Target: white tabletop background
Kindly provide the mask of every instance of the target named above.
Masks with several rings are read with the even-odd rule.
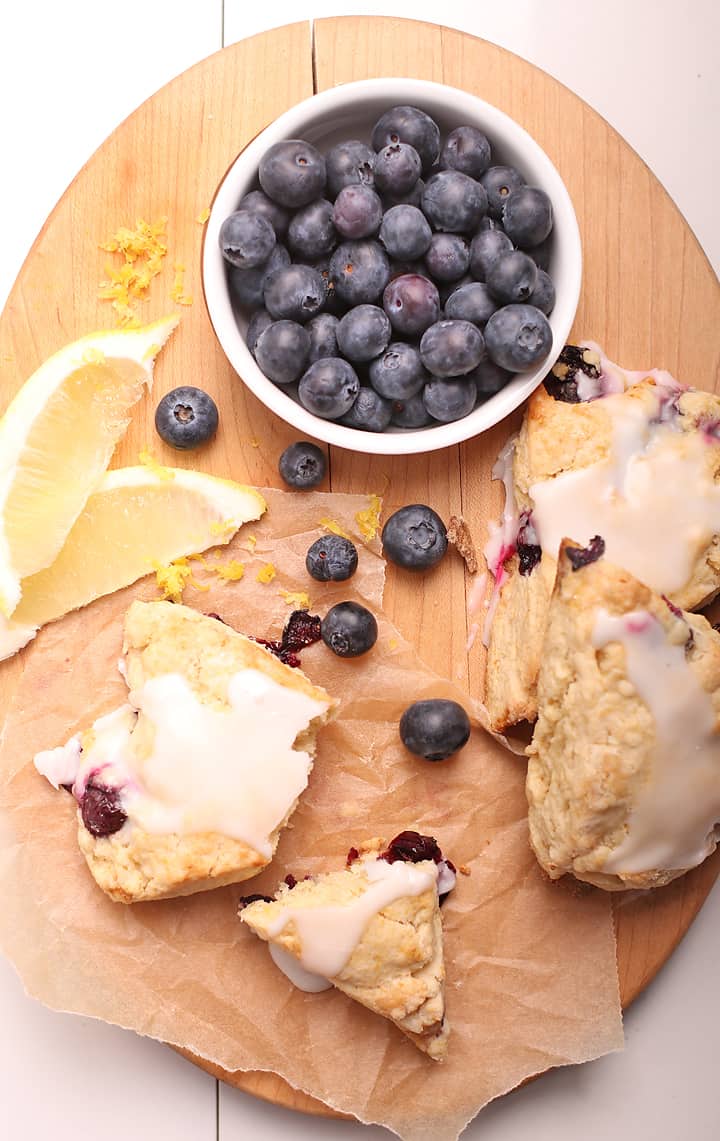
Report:
[[[673,0],[487,0],[369,4],[275,0],[267,5],[235,0],[124,0],[120,5],[87,0],[2,0],[0,7],[0,219],[0,303],[2,307],[37,231],[75,173],[119,122],[169,79],[217,49],[268,28],[307,18],[344,14],[402,15],[452,25],[506,47],[554,75],[599,111],[641,155],[675,200],[717,271],[719,264],[720,6],[716,0],[696,0],[690,7]],[[392,1136],[379,1128],[307,1117],[271,1106],[218,1083],[164,1046],[102,1023],[49,1011],[26,997],[10,964],[0,958],[0,1135],[10,1141],[74,1141],[85,1136],[104,1141],[269,1141],[371,1141]],[[491,1105],[466,1131],[467,1141],[608,1141],[716,1141],[720,1134],[720,1085],[717,1069],[720,992],[717,967],[720,942],[720,882],[670,963],[626,1015],[626,1050],[583,1066],[559,1070]]]

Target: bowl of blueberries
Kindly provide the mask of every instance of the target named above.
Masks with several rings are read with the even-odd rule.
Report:
[[[243,150],[218,188],[207,224],[203,255],[203,286],[210,319],[222,349],[238,375],[268,408],[303,433],[351,450],[384,454],[417,454],[457,443],[490,428],[523,402],[552,367],[570,332],[580,293],[582,258],[579,230],[569,193],[551,160],[527,132],[504,113],[467,92],[428,81],[390,78],[352,82],[314,96],[281,115]]]

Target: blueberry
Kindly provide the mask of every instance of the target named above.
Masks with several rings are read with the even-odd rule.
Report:
[[[186,450],[194,448],[208,441],[215,435],[218,425],[218,409],[213,399],[203,391],[193,386],[182,386],[174,389],[163,397],[158,404],[155,415],[155,428],[164,442],[177,449]]]
[[[504,232],[501,221],[492,217],[488,213],[481,218],[477,228],[478,233],[491,230]]]
[[[475,384],[479,398],[484,399],[500,391],[513,377],[512,373],[496,364],[491,360],[485,359],[467,376],[466,380],[472,380]]]
[[[402,742],[411,753],[433,762],[445,760],[464,746],[469,739],[471,727],[469,718],[464,708],[456,702],[444,699],[428,699],[416,702],[405,710],[400,720],[399,731]]]
[[[486,282],[489,291],[498,301],[504,304],[528,302],[537,283],[537,267],[534,261],[526,254],[518,250],[514,250],[501,255],[488,271]]]
[[[374,179],[373,174],[375,159],[375,152],[364,143],[357,140],[349,140],[339,143],[330,150],[326,157],[327,191],[330,198],[335,199],[344,186],[361,184],[372,186]]]
[[[404,194],[399,195],[383,194],[383,203],[386,211],[397,205],[410,205],[420,208],[422,201],[422,194],[424,190],[424,182],[421,177],[410,190]]]
[[[556,297],[553,282],[547,273],[542,269],[538,269],[536,286],[532,294],[529,299],[529,303],[539,309],[547,316],[550,315],[554,307]]]
[[[514,167],[500,165],[491,167],[481,175],[479,181],[486,191],[488,204],[488,212],[493,219],[501,220],[503,208],[506,200],[511,193],[518,188],[525,185],[524,179]]]
[[[306,568],[311,577],[320,582],[348,580],[355,572],[358,564],[358,553],[356,547],[349,539],[333,534],[329,534],[315,541],[306,552]]]
[[[309,490],[321,483],[325,475],[326,469],[326,455],[316,444],[301,440],[290,445],[281,453],[278,466],[281,477],[288,486],[301,490]]]
[[[369,380],[379,394],[389,400],[405,400],[419,393],[429,377],[422,363],[419,351],[416,347],[400,340],[389,344],[385,352],[371,363],[369,370]]]
[[[469,266],[470,256],[468,244],[463,237],[453,233],[435,233],[425,256],[426,265],[430,276],[436,281],[447,282],[456,282],[464,276]]]
[[[254,355],[256,343],[260,335],[272,322],[272,318],[268,312],[264,309],[258,309],[252,316],[248,324],[246,335],[246,343],[250,352]]]
[[[450,132],[441,150],[439,166],[443,169],[454,169],[476,179],[489,167],[491,159],[491,149],[487,137],[474,126],[461,126]]]
[[[312,318],[305,327],[310,337],[310,347],[308,359],[310,363],[325,357],[333,357],[338,355],[337,334],[338,318],[330,313],[323,312]]]
[[[338,316],[345,312],[346,306],[340,299],[335,290],[335,284],[330,271],[330,257],[310,260],[304,263],[319,273],[321,277],[326,296],[323,312]]]
[[[404,142],[396,142],[388,145],[379,151],[376,157],[374,175],[376,188],[382,193],[397,197],[409,193],[420,178],[421,170],[421,159],[414,147]]]
[[[458,279],[453,281],[447,281],[439,283],[438,289],[442,311],[439,319],[444,319],[447,315],[445,311],[445,307],[448,300],[457,289],[464,285],[473,283],[473,279],[468,273]]]
[[[278,238],[283,237],[287,234],[290,218],[289,212],[271,199],[262,190],[253,190],[243,197],[238,206],[238,210],[242,210],[263,215],[271,224]]]
[[[263,305],[264,297],[264,291],[273,273],[290,265],[290,256],[286,248],[280,244],[276,244],[267,260],[256,267],[243,269],[233,266],[228,266],[228,283],[230,294],[234,301],[243,306],[251,308],[257,308]]]
[[[310,344],[310,336],[304,327],[297,323],[289,320],[281,320],[271,323],[260,335],[255,346],[255,358],[263,373],[276,384],[282,385],[291,384],[299,378],[309,360]]]
[[[219,242],[223,257],[232,265],[242,269],[250,269],[267,261],[271,254],[276,241],[275,231],[267,218],[259,214],[242,211],[235,211],[224,220],[220,229]]]
[[[390,256],[405,261],[420,258],[427,250],[431,243],[432,233],[429,223],[420,209],[412,205],[396,205],[387,210],[382,219],[379,235],[379,239]]]
[[[551,201],[546,192],[539,188],[527,186],[521,186],[512,191],[503,204],[502,219],[505,231],[515,244],[523,248],[537,246],[549,236],[553,225],[553,214]]]
[[[360,384],[356,373],[349,363],[339,357],[321,359],[311,364],[299,382],[298,395],[301,404],[313,414],[326,419],[337,419],[347,413],[358,395]]]
[[[485,338],[488,354],[495,363],[512,372],[517,372],[530,368],[548,354],[552,346],[552,331],[545,315],[531,304],[511,304],[504,307],[491,316],[485,328]]]
[[[366,239],[357,241],[345,242],[336,249],[330,261],[330,272],[337,296],[348,305],[355,305],[378,302],[389,277],[389,263],[386,254],[377,241]]]
[[[422,209],[435,230],[458,233],[472,231],[476,228],[482,216],[487,210],[487,196],[481,184],[463,173],[453,170],[445,170],[432,175],[426,183],[422,198]]]
[[[472,371],[484,356],[484,339],[479,329],[470,322],[462,320],[442,320],[429,327],[424,333],[420,343],[420,356],[425,367],[434,377],[458,377]]]
[[[260,161],[258,175],[262,189],[272,200],[285,207],[297,208],[308,204],[323,194],[326,181],[325,159],[315,147],[302,140],[284,140],[272,145],[263,155]]]
[[[265,289],[264,299],[266,308],[274,319],[287,319],[304,324],[324,307],[327,295],[326,285],[320,273],[311,267],[298,264],[293,264],[273,273]]]
[[[369,361],[383,353],[389,343],[391,335],[391,324],[383,309],[375,305],[366,304],[357,306],[344,315],[337,326],[337,341],[341,354],[351,361]]]
[[[87,831],[97,838],[109,836],[119,831],[125,824],[127,816],[122,806],[119,790],[97,784],[89,780],[80,807],[83,824]]]
[[[428,171],[437,160],[440,148],[440,132],[436,123],[424,111],[412,106],[403,105],[392,108],[383,114],[374,127],[372,133],[372,146],[376,152],[391,144],[398,142],[404,142],[413,146],[420,157],[424,171]]]
[[[339,242],[333,222],[333,205],[325,199],[318,199],[297,211],[290,221],[288,233],[288,243],[298,259],[308,258],[314,260],[330,253]]]
[[[470,250],[470,270],[474,278],[482,282],[486,281],[488,272],[500,257],[513,250],[512,242],[502,230],[480,230],[472,240]]]
[[[499,307],[491,295],[486,284],[478,281],[471,281],[470,283],[462,284],[452,292],[445,302],[445,312],[447,318],[469,321],[482,328],[494,311]]]
[[[398,276],[388,284],[383,295],[383,307],[395,331],[402,335],[413,337],[419,335],[438,319],[440,308],[439,296],[436,286],[427,278],[418,274],[411,274]]]
[[[389,425],[392,414],[392,403],[377,393],[373,387],[361,386],[356,399],[349,411],[340,420],[346,426],[364,431],[383,432]]]
[[[468,376],[447,379],[433,378],[423,389],[423,399],[427,412],[435,419],[444,423],[453,422],[466,416],[473,410],[477,396],[477,389],[474,381]]]
[[[377,233],[381,223],[383,212],[381,200],[373,188],[366,185],[361,184],[345,186],[338,194],[333,209],[333,220],[336,231],[344,238],[354,240],[369,237]]]
[[[422,393],[410,397],[394,401],[391,422],[396,427],[407,429],[416,429],[424,427],[431,423],[432,419],[426,408],[422,398]]]
[[[419,571],[429,569],[438,563],[445,554],[448,546],[446,528],[439,516],[429,507],[418,503],[401,508],[389,517],[382,530],[383,552],[390,561],[406,569]]]
[[[322,641],[337,655],[344,658],[357,657],[369,651],[375,644],[378,634],[377,622],[371,612],[363,606],[354,602],[344,602],[331,607],[322,622],[321,629]]]

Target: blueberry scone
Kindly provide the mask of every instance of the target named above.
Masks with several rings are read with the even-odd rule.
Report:
[[[552,594],[538,680],[538,717],[528,755],[527,792],[531,841],[540,864],[554,880],[566,873],[608,890],[662,886],[701,862],[714,850],[720,837],[720,636],[703,617],[683,610],[602,556],[603,542],[597,537],[586,549],[566,542],[561,547],[556,584]]]
[[[399,834],[385,850],[382,840],[372,840],[359,849],[351,849],[346,868],[297,881],[289,876],[274,898],[252,896],[244,898],[239,917],[261,938],[269,943],[274,963],[302,990],[319,991],[333,986],[372,1011],[392,1021],[421,1050],[435,1060],[445,1059],[450,1028],[445,1017],[445,972],[439,898],[454,886],[454,868],[443,856],[435,840],[411,831]]]
[[[34,764],[56,786],[71,790],[78,803],[78,842],[96,882],[113,900],[126,903],[184,895],[243,880],[258,873],[271,861],[280,835],[307,784],[312,766],[317,732],[330,716],[336,702],[301,672],[282,663],[269,650],[213,618],[172,602],[134,602],[126,613],[122,667],[129,688],[128,701],[59,748],[38,754]]]
[[[536,683],[560,541],[565,535],[585,546],[595,534],[604,537],[608,559],[687,610],[705,605],[720,589],[720,397],[680,386],[665,372],[626,374],[591,349],[566,346],[551,374],[531,397],[520,432],[503,456],[496,474],[505,478],[507,502],[503,524],[488,548],[488,561],[496,583],[495,611],[489,636],[484,697],[492,728],[499,732],[537,715]]]

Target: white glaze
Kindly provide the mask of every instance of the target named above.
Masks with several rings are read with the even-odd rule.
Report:
[[[75,734],[65,745],[52,749],[39,752],[34,756],[34,764],[38,772],[48,780],[54,788],[58,789],[63,785],[73,785],[79,769],[81,753],[80,736]]]
[[[668,405],[668,389],[657,392],[656,406],[650,413],[613,396],[606,398],[605,405],[613,421],[612,457],[581,469],[570,471],[532,485],[533,519],[543,551],[556,558],[561,539],[568,537],[586,546],[595,534],[604,537],[606,557],[661,593],[671,594],[687,584],[696,557],[720,529],[720,488],[713,482],[706,468],[707,447],[711,446],[700,433],[678,434],[672,424],[661,419]],[[681,440],[681,449],[668,446],[670,436]],[[653,414],[660,422],[652,422]]]
[[[716,730],[717,719],[710,696],[702,687],[686,660],[684,646],[669,643],[662,625],[647,611],[637,611],[615,617],[602,609],[597,612],[591,644],[597,649],[615,641],[625,648],[627,677],[654,717],[656,733],[651,772],[630,815],[626,837],[605,862],[603,871],[635,873],[658,869],[679,869],[697,866],[714,848],[713,830],[720,821],[720,738]]]
[[[439,894],[443,895],[453,890],[455,886],[457,877],[456,872],[452,870],[446,860],[441,860],[438,865],[437,889]]]
[[[368,888],[346,904],[315,907],[285,907],[268,928],[268,933],[271,938],[280,934],[290,922],[294,923],[301,947],[299,961],[304,969],[314,975],[329,978],[339,975],[351,957],[368,924],[381,909],[402,898],[420,895],[436,885],[438,873],[436,865],[425,861],[421,866],[399,861],[391,864],[383,859],[364,861],[362,867],[368,879]]]
[[[298,960],[283,948],[271,942],[268,946],[270,956],[275,964],[297,988],[307,993],[319,993],[331,988],[333,984],[325,977],[306,970]]]

